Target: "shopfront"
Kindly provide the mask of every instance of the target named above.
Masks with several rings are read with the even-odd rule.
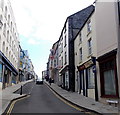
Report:
[[[113,50],[115,51],[112,51],[107,54],[105,54],[105,55],[98,58],[99,65],[100,71],[100,75],[101,91],[101,97],[104,98],[117,98],[119,97],[118,90],[118,79],[117,72],[116,57],[117,51]]]
[[[16,78],[18,74],[18,71],[16,69],[4,55],[1,51],[0,53],[0,58],[1,56],[0,65],[0,81],[2,85],[2,89],[3,89],[10,86],[14,83],[15,85],[16,81]]]
[[[77,67],[78,69],[78,79],[77,77],[78,84],[77,82],[78,86],[78,89],[79,93],[87,97],[94,98],[92,99],[98,100],[97,97],[98,99],[96,92],[97,94],[96,90],[98,88],[94,85],[98,84],[94,82],[98,82],[96,80],[96,66],[95,68],[96,64],[95,66],[96,62],[95,57],[94,57],[92,58],[88,61],[81,65]]]

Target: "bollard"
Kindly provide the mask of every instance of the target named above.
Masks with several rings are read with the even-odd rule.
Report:
[[[22,95],[22,84],[20,90],[20,95]]]

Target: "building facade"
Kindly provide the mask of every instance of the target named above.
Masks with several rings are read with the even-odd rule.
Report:
[[[95,22],[95,12],[93,11],[92,13],[85,22],[83,27],[81,28],[74,41],[74,47],[75,65],[75,83],[76,83],[75,87],[75,91],[76,91],[81,94],[87,97],[94,98],[92,99],[98,100],[97,90],[96,71],[96,58],[97,54],[96,43],[96,39]]]
[[[119,17],[118,2],[114,1],[110,2],[102,2],[99,0],[97,0],[95,5],[96,5],[95,11],[96,10],[95,14],[96,16],[96,29],[97,47],[97,68],[98,66],[97,70],[98,84],[98,89],[100,89],[98,92],[100,101],[106,103],[109,99],[113,100],[117,100],[119,97],[119,88],[120,88],[118,80],[120,79],[120,77],[118,73],[120,71],[118,68],[119,64],[118,51],[118,43],[120,30],[119,29]]]
[[[1,72],[0,77],[0,81],[2,84],[2,88],[4,88],[8,86],[12,85],[12,83],[14,83],[18,82],[18,69],[19,61],[18,63],[19,57],[19,38],[16,25],[15,20],[11,6],[10,2],[8,1],[10,0],[1,0],[0,5],[0,19],[3,24],[2,28],[0,30],[0,74]]]
[[[72,15],[71,15],[67,18],[61,33],[59,40],[59,50],[60,48],[59,55],[59,60],[61,67],[59,72],[60,72],[61,79],[61,83],[62,87],[63,88],[67,90],[75,91],[75,73],[74,56],[74,41],[75,37],[77,34],[79,30],[83,25],[86,20],[93,11],[94,10],[94,6],[92,5],[84,9]]]

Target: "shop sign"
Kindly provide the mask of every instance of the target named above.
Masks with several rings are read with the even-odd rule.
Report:
[[[92,60],[90,60],[84,64],[85,68],[87,68],[94,64]]]
[[[85,66],[83,65],[78,67],[77,67],[79,71],[80,69],[80,71],[85,69]]]

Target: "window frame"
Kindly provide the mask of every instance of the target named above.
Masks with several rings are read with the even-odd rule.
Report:
[[[87,33],[90,33],[92,30],[91,24],[91,20],[89,19],[87,23]]]
[[[91,37],[88,41],[88,55],[89,57],[92,53],[92,39]]]
[[[101,97],[106,98],[118,98],[119,97],[118,90],[118,84],[117,71],[116,60],[116,56],[110,56],[112,57],[107,57],[107,58],[102,60],[102,61],[99,62],[100,72],[100,77],[101,91]],[[104,77],[104,71],[109,70],[110,70],[110,67],[109,69],[101,69],[101,65],[102,67],[103,63],[106,63],[112,60],[113,60],[114,61],[114,65],[111,69],[112,69],[114,69],[115,75],[115,85],[116,91],[116,95],[106,95],[105,92]]]
[[[79,50],[79,55],[80,53],[79,58],[79,62],[81,63],[83,59],[83,55],[82,46]]]

